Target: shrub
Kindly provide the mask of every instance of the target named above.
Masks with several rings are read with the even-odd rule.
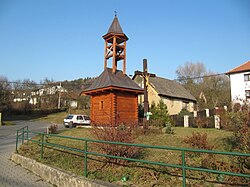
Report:
[[[174,132],[171,126],[171,124],[166,124],[166,125],[162,130],[163,133],[166,134],[174,134]]]
[[[233,131],[235,136],[239,131],[239,130],[243,124],[248,122],[249,120],[249,115],[248,110],[239,110],[241,111],[233,112],[235,111],[227,112],[223,115],[222,116],[222,127],[227,130]]]
[[[235,103],[233,106],[233,111],[236,112],[240,111],[241,107],[241,104],[239,103]]]
[[[129,126],[121,125],[116,126],[118,127],[106,125],[103,125],[94,127],[93,131],[93,135],[94,135],[96,139],[101,140],[116,142],[133,143],[134,143],[135,137],[135,127],[132,125]],[[100,152],[104,154],[117,156],[122,157],[131,158],[135,158],[139,156],[140,154],[140,149],[136,147],[112,144],[96,143],[95,145]],[[107,156],[105,161],[109,164],[124,164],[127,162],[125,161],[120,159],[108,158]]]
[[[188,144],[193,148],[202,149],[206,149],[210,150],[214,147],[211,145],[209,145],[207,137],[207,133],[205,133],[193,132],[191,137],[187,136],[184,140],[184,142]]]
[[[198,117],[194,118],[194,120],[195,126],[196,124],[198,128],[207,128],[209,126],[209,122],[210,122],[209,118],[205,117]]]
[[[167,107],[165,103],[161,100],[160,100],[158,104],[159,105],[154,105],[156,104],[152,103],[150,110],[152,113],[152,117],[151,115],[152,120],[156,120],[158,121],[158,125],[156,126],[165,127],[167,123],[168,124],[171,124],[171,119],[168,113]]]
[[[233,151],[241,152],[246,153],[250,153],[250,112],[249,114],[250,109],[249,105],[245,103],[241,106],[239,103],[235,103],[232,111],[226,112],[225,113],[221,115],[221,120],[222,128],[233,132],[233,137],[228,141],[231,143]],[[244,157],[237,157],[237,160],[238,168],[243,172],[250,169],[250,158]]]
[[[148,124],[149,126],[158,127],[164,127],[165,125],[164,121],[161,119],[150,119]]]
[[[49,127],[48,128],[48,133],[50,134],[54,134],[58,133],[58,125],[57,124],[53,124]]]
[[[178,117],[184,117],[186,115],[190,116],[188,115],[192,114],[185,108],[184,108],[178,113]]]
[[[236,150],[245,153],[250,153],[250,127],[249,125],[250,121],[249,121],[241,126],[240,127],[237,133],[235,133],[236,139],[235,138],[236,144]],[[237,160],[240,167],[242,171],[249,170],[250,168],[250,158],[248,157],[238,157]]]

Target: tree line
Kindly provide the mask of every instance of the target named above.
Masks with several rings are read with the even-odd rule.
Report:
[[[77,101],[77,108],[81,109],[89,107],[89,97],[85,96],[80,96],[80,93],[83,89],[88,87],[94,79],[90,77],[84,78],[68,81],[57,82],[52,79],[50,80],[46,78],[38,83],[32,80],[28,79],[12,81],[9,81],[7,77],[0,76],[0,112],[9,113],[27,113],[33,110],[37,110],[56,109],[59,105],[67,110],[70,106],[70,101],[73,100]],[[46,90],[48,90],[54,87],[54,91],[53,94],[46,94]],[[30,101],[30,97],[36,97],[36,104],[32,104]],[[57,103],[60,102],[60,105]]]

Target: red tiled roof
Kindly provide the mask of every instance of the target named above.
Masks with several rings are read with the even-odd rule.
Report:
[[[227,74],[232,74],[241,72],[250,71],[250,61],[248,61],[243,64],[233,69],[226,73]]]

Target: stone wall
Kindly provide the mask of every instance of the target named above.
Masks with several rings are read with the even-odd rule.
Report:
[[[118,186],[107,182],[90,180],[86,178],[74,175],[66,172],[60,169],[54,168],[38,162],[34,160],[20,155],[15,153],[13,153],[11,157],[11,160],[25,168],[31,171],[42,178],[44,180],[56,186],[65,187],[116,187]]]

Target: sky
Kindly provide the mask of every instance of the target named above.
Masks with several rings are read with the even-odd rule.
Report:
[[[46,78],[56,81],[72,80],[82,78],[99,76],[103,70],[104,58],[104,41],[102,36],[106,34],[113,20],[116,10],[122,29],[129,39],[127,43],[127,74],[133,75],[135,70],[142,70],[142,62],[145,57],[148,61],[148,71],[159,76],[170,79],[176,79],[176,69],[187,62],[203,62],[208,70],[217,73],[224,73],[250,60],[250,0],[146,0],[93,0],[89,1],[79,0],[0,0],[0,76],[5,76],[11,81],[29,79],[38,82]],[[118,68],[122,67],[120,62]],[[109,62],[108,66],[113,67]]]

